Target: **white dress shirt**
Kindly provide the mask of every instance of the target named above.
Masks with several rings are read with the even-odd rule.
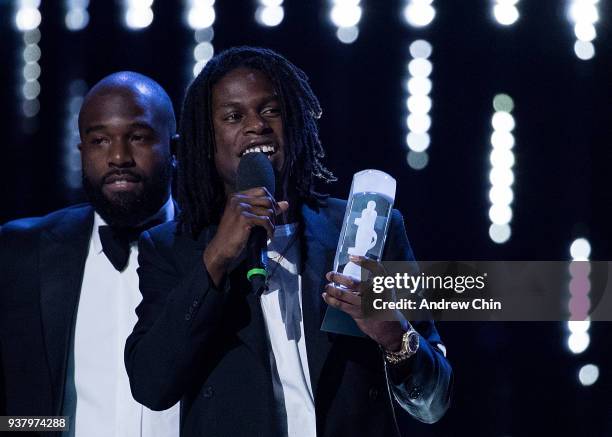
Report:
[[[136,270],[138,250],[136,241],[132,244],[128,264],[124,271],[118,272],[103,253],[98,228],[106,223],[96,212],[84,272],[75,325],[67,384],[72,387],[72,406],[74,415],[70,424],[71,434],[80,437],[179,437],[179,404],[161,412],[152,411],[136,402],[132,397],[124,361],[124,350],[125,342],[137,320],[135,309],[142,299]],[[170,198],[158,214],[163,219],[168,220],[174,217],[174,204]]]
[[[268,290],[261,295],[261,304],[269,341],[274,356],[273,381],[277,395],[276,401],[284,406],[287,418],[287,435],[291,437],[316,437],[316,417],[308,364],[301,304],[301,276],[298,271],[300,250],[296,223],[287,225],[276,226],[274,236],[268,245],[268,252],[270,276]]]

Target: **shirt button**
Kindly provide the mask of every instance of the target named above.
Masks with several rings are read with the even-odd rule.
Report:
[[[192,307],[195,308],[198,306],[199,302],[196,298],[192,304]]]
[[[370,387],[368,394],[370,399],[374,401],[375,400],[377,399],[379,395],[379,391],[376,387],[372,387],[371,389]]]
[[[421,387],[417,386],[415,386],[409,391],[408,395],[410,399],[415,400],[421,397]]]
[[[187,321],[191,320],[191,314],[186,314],[185,316],[185,320]]]
[[[206,398],[211,398],[214,394],[214,388],[211,386],[207,386],[203,391],[202,395]]]

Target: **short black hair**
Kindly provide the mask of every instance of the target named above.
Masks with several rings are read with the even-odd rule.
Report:
[[[309,84],[305,73],[285,58],[271,49],[243,46],[228,49],[213,57],[188,88],[183,105],[179,126],[177,196],[181,212],[179,218],[179,232],[188,232],[195,238],[205,226],[219,222],[225,202],[225,194],[222,181],[216,169],[214,159],[215,147],[211,105],[213,85],[232,70],[243,67],[261,71],[269,78],[280,100],[285,139],[285,161],[280,178],[284,186],[279,189],[287,193],[287,184],[293,184],[300,201],[314,206],[322,204],[327,196],[314,190],[316,180],[331,182],[337,179],[321,162],[325,154],[319,139],[317,121],[322,112],[320,105]]]

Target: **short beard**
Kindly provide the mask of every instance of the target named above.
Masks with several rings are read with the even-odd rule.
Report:
[[[108,225],[120,228],[133,227],[142,223],[161,209],[165,202],[172,178],[172,169],[171,158],[168,162],[155,171],[150,179],[142,176],[143,189],[140,194],[125,192],[114,193],[111,198],[107,197],[102,190],[103,183],[90,181],[83,172],[82,179],[83,188],[88,199],[96,211]]]

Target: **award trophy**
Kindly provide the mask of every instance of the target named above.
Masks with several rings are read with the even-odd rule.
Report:
[[[380,170],[367,169],[359,172],[354,175],[333,266],[335,271],[359,280],[367,278],[368,272],[349,260],[349,255],[362,256],[378,261],[381,259],[394,201],[396,189],[396,180]],[[351,335],[363,336],[350,316],[334,308],[328,307],[321,329],[325,331]]]

